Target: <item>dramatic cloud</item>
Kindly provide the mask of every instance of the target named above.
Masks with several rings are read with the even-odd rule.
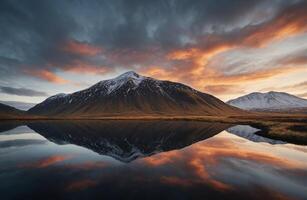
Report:
[[[0,78],[8,84],[22,78],[65,86],[70,85],[76,85],[76,81],[71,77],[77,75],[107,76],[121,71],[132,70],[160,78],[183,82],[203,91],[211,91],[215,94],[235,93],[242,90],[233,90],[229,86],[254,79],[259,80],[266,80],[279,73],[278,68],[291,65],[294,69],[302,70],[297,65],[306,66],[306,54],[298,54],[294,57],[282,57],[285,53],[285,48],[276,48],[276,58],[263,55],[261,59],[262,63],[269,63],[273,65],[265,64],[260,68],[249,67],[258,64],[259,57],[249,60],[249,65],[244,64],[242,58],[248,49],[255,49],[264,50],[285,40],[306,34],[307,28],[307,2],[299,0],[273,0],[241,0],[229,1],[225,0],[217,1],[187,0],[127,1],[123,0],[107,1],[71,1],[49,0],[45,1],[31,0],[26,2],[5,0],[0,2]],[[235,66],[223,61],[225,54],[235,51],[241,51],[241,55],[236,55],[237,63],[242,63]],[[306,42],[303,37],[293,42],[293,52],[303,47]],[[238,68],[245,68],[243,72],[235,73],[230,73],[230,69],[234,71]]]
[[[306,26],[307,16],[306,12],[307,7],[307,3],[306,2],[292,6],[283,10],[277,15],[267,22],[256,25],[249,25],[240,30],[241,31],[235,30],[223,35],[207,35],[199,40],[200,42],[190,47],[179,50],[175,50],[167,55],[168,59],[174,60],[187,61],[186,66],[178,70],[177,67],[174,71],[178,77],[178,72],[182,72],[185,77],[188,73],[190,78],[195,78],[199,79],[202,76],[206,76],[206,80],[211,73],[219,73],[213,68],[208,70],[207,66],[210,60],[218,54],[241,47],[258,48],[262,47],[270,42],[307,31],[307,24]],[[262,71],[254,73],[248,73],[252,76],[247,76],[247,73],[235,75],[235,77],[242,80],[248,79],[252,80],[256,78],[266,77],[271,74],[274,75],[270,69],[267,71]],[[303,63],[305,57],[301,56],[287,62]],[[213,78],[222,78],[222,73],[217,77]],[[273,69],[274,72],[279,70]],[[249,71],[252,72],[253,68]]]
[[[25,88],[16,88],[10,87],[0,86],[0,91],[3,93],[15,95],[22,96],[48,96],[48,94],[44,92],[34,90]]]

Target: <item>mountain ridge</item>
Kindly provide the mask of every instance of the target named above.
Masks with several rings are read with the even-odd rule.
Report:
[[[2,118],[6,117],[4,118],[10,118],[12,117],[25,115],[26,112],[24,111],[22,111],[11,106],[0,103],[0,117]]]
[[[18,101],[0,101],[0,103],[13,107],[19,110],[26,111],[30,109],[31,108],[36,105],[35,103],[31,103]]]

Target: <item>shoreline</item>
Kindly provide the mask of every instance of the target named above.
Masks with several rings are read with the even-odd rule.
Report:
[[[54,117],[32,116],[16,116],[8,118],[0,118],[0,123],[12,123],[23,124],[39,122],[44,123],[44,122],[61,121],[107,121],[193,121],[219,123],[224,123],[236,125],[249,125],[262,130],[255,134],[272,139],[285,141],[290,143],[303,145],[307,145],[307,115],[302,115],[284,114],[280,115],[272,114],[273,115],[267,114],[255,114],[257,115],[235,116],[164,116],[148,116],[116,116],[90,117]]]
[[[0,116],[0,121],[36,121],[65,120],[69,121],[72,120],[82,120],[86,121],[97,120],[184,120],[207,121],[212,121],[229,123],[234,122],[243,122],[241,123],[248,122],[288,122],[307,123],[307,115],[303,114],[304,115],[292,114],[277,114],[260,114],[236,115],[221,116],[205,115],[185,115],[187,116],[179,115],[149,115],[129,116],[125,115],[103,116],[73,116],[69,117],[63,116],[52,117],[46,116]]]

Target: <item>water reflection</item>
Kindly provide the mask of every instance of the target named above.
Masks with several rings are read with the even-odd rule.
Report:
[[[248,125],[237,125],[227,129],[227,132],[234,134],[240,137],[242,137],[254,142],[263,142],[273,144],[285,144],[285,142],[277,140],[269,139],[256,134],[256,133],[262,131],[259,129],[255,128]]]
[[[27,123],[31,129],[23,127],[23,133],[13,130],[0,135],[0,141],[28,140],[32,138],[43,141],[42,144],[6,146],[0,146],[0,183],[1,199],[148,199],[306,199],[307,171],[307,147],[289,144],[273,144],[262,142],[254,142],[246,138],[222,131],[230,128],[229,124],[177,121],[173,122],[147,121],[132,122],[128,121],[104,121],[78,122],[71,122]]]
[[[201,122],[169,121],[72,121],[68,122],[58,121],[57,122],[31,123],[28,124],[29,127],[49,140],[58,144],[73,144],[87,148],[100,154],[107,155],[117,159],[123,162],[130,162],[139,157],[145,157],[160,152],[169,151],[175,149],[179,149],[199,141],[204,140],[217,134],[231,126],[229,124]]]

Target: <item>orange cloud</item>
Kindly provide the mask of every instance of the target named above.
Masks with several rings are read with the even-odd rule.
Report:
[[[69,81],[62,78],[58,76],[52,72],[47,70],[30,70],[32,71],[27,71],[25,72],[31,75],[41,79],[44,80],[58,84],[64,84],[69,82]]]
[[[182,50],[175,50],[169,53],[166,57],[171,60],[184,60],[193,58],[198,55],[200,54],[200,50],[196,48],[190,48],[192,49]]]
[[[180,156],[177,151],[171,151],[166,153],[167,156],[164,155],[160,157],[161,156],[153,156],[144,158],[145,164],[147,164],[151,166],[159,166],[164,165],[164,164],[173,162],[174,160],[180,158]]]
[[[66,52],[73,54],[81,55],[86,56],[94,56],[102,52],[103,50],[102,48],[92,45],[91,45],[87,43],[81,42],[74,40],[70,40],[66,42],[61,49]]]
[[[188,72],[189,74],[193,76],[197,76],[201,74],[203,74],[203,70],[204,70],[206,65],[208,64],[209,60],[220,53],[224,52],[233,48],[233,44],[227,43],[215,43],[217,44],[212,44],[212,45],[205,48],[192,48],[181,50],[175,50],[169,53],[166,57],[171,60],[187,60],[191,63],[184,68],[180,69],[185,71],[184,73]]]
[[[145,75],[157,78],[170,80],[175,81],[181,81],[191,85],[196,88],[200,88],[203,90],[213,92],[217,94],[226,93],[234,90],[239,91],[236,85],[249,82],[253,82],[257,80],[262,80],[276,76],[298,71],[304,71],[307,69],[303,66],[281,66],[283,67],[278,67],[247,72],[238,74],[226,75],[221,71],[214,68],[208,68],[204,69],[204,72],[198,75],[192,76],[186,68],[178,68],[175,70],[171,71],[167,69],[163,68],[150,67],[142,71]]]
[[[191,161],[190,161],[189,165],[194,168],[194,172],[204,181],[213,186],[215,189],[220,190],[228,190],[233,188],[231,186],[217,180],[213,179],[209,173],[208,172],[205,165],[204,164],[202,160],[196,158]]]
[[[178,81],[182,81],[181,75],[183,74],[179,73],[175,77],[176,69],[165,69],[164,67],[160,66],[149,66],[145,68],[140,69],[141,73],[147,76],[152,77],[159,79],[165,80]]]

